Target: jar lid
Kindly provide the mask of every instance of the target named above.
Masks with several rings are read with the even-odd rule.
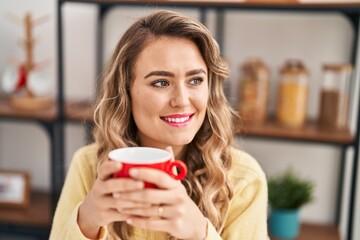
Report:
[[[286,61],[284,65],[280,70],[281,73],[285,73],[300,74],[304,74],[308,75],[309,73],[305,66],[302,62],[301,60],[295,59],[290,59]]]
[[[252,58],[248,58],[244,63],[241,68],[245,73],[255,73],[259,71],[269,71],[269,69],[268,67],[260,58],[256,57],[250,57]]]
[[[340,64],[324,64],[323,66],[323,70],[326,71],[334,71],[338,72],[343,71],[348,71],[348,72],[352,71],[352,65],[348,63],[342,63]]]

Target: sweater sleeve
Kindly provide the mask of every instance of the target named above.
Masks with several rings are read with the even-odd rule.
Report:
[[[50,236],[50,240],[63,240],[65,239],[69,240],[74,239],[78,240],[87,239],[82,233],[77,223],[77,220],[79,207],[89,191],[94,181],[94,167],[84,155],[82,149],[75,154],[70,166],[58,203],[53,220],[51,232]],[[105,239],[106,233],[106,228],[102,228],[99,239]],[[88,164],[85,164],[86,160]]]
[[[224,240],[264,240],[268,239],[267,226],[267,183],[265,175],[256,161],[251,157],[245,153],[241,153],[242,164],[238,164],[233,170],[234,194],[230,204],[230,210],[221,235]]]

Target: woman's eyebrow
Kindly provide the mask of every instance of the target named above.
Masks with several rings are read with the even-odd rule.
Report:
[[[149,73],[143,78],[147,78],[151,76],[159,76],[174,77],[175,75],[173,73],[165,71],[153,71]]]
[[[195,70],[188,71],[186,74],[186,76],[188,76],[200,74],[202,73],[206,75],[207,74],[205,70],[201,69],[193,69]]]
[[[172,73],[167,71],[153,71],[149,73],[143,78],[147,78],[151,76],[159,76],[172,77],[176,76]],[[185,76],[189,76],[203,73],[204,74],[206,75],[207,74],[205,70],[201,69],[193,69],[195,70],[188,71]]]

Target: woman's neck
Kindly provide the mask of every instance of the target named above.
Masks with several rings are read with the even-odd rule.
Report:
[[[174,156],[174,158],[179,160],[183,160],[187,146],[185,145],[176,145],[178,146],[165,145],[160,143],[156,143],[148,141],[144,141],[144,139],[139,138],[139,146],[146,147],[150,147],[164,149],[169,146],[171,146]]]
[[[185,156],[186,146],[172,146],[172,149],[174,154],[174,158],[178,160],[183,160],[184,156]]]

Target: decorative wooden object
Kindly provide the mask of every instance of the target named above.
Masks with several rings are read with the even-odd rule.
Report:
[[[36,64],[34,60],[33,54],[36,41],[33,36],[33,30],[34,26],[41,24],[45,22],[49,19],[49,15],[33,19],[30,13],[25,14],[23,19],[13,14],[9,13],[7,15],[8,19],[16,23],[24,26],[25,30],[25,39],[19,43],[23,47],[25,52],[25,63],[23,64],[25,69],[25,78],[27,82],[29,75],[32,71],[38,70],[42,68],[48,64],[49,60],[44,61]],[[21,110],[39,110],[49,108],[54,104],[52,98],[45,96],[37,96],[25,84],[25,91],[14,92],[10,98],[10,105],[15,108]]]

